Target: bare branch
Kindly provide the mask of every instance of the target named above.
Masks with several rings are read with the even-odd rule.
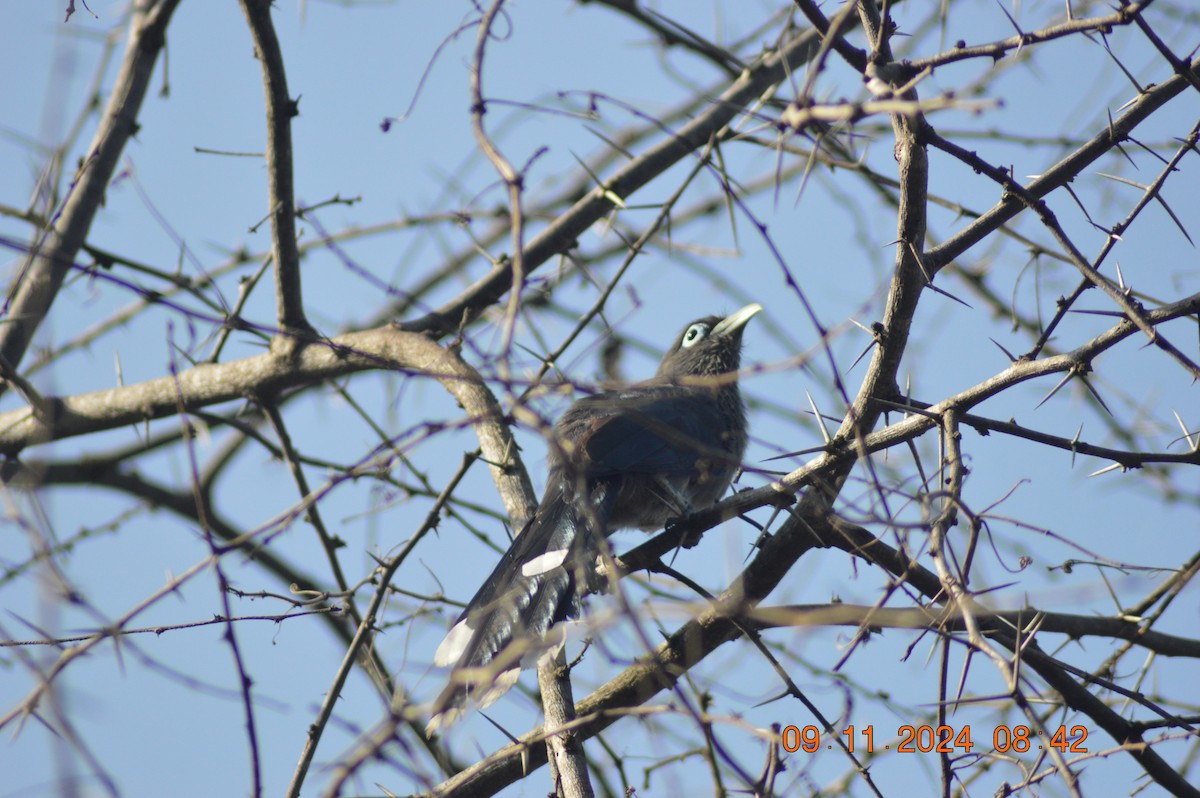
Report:
[[[30,343],[53,303],[76,255],[86,239],[125,145],[137,130],[137,121],[158,56],[165,43],[166,31],[179,0],[138,0],[133,7],[125,55],[98,129],[75,181],[74,187],[63,206],[51,221],[53,227],[42,232],[31,249],[31,256],[16,276],[5,304],[5,323],[0,325],[0,357],[12,368],[18,368]]]
[[[283,56],[270,14],[272,3],[268,0],[239,0],[254,39],[256,55],[261,62],[267,121],[266,161],[268,177],[268,205],[271,222],[272,250],[276,284],[277,321],[280,331],[273,346],[294,347],[293,336],[309,333],[311,329],[304,312],[300,272],[300,258],[296,240],[293,153],[291,137],[291,119],[299,115],[298,101],[289,95]]]

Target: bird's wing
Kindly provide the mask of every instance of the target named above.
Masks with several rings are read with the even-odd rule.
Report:
[[[512,686],[520,669],[562,641],[561,635],[546,641],[547,630],[580,613],[577,580],[591,569],[599,549],[597,539],[605,535],[618,490],[611,477],[632,474],[693,474],[706,450],[716,450],[723,427],[718,408],[711,398],[676,386],[658,385],[596,395],[577,402],[562,418],[557,431],[564,444],[581,447],[570,459],[586,478],[586,486],[575,483],[569,465],[561,459],[549,476],[546,493],[528,527],[519,534],[435,653],[435,665],[455,665],[456,675],[436,701],[430,732],[453,719],[470,697],[484,707]]]
[[[697,459],[719,457],[725,425],[718,404],[711,397],[677,386],[637,387],[590,397],[576,404],[582,416],[591,413],[590,428],[582,443],[588,476],[600,477],[632,473],[672,475],[695,473]],[[603,412],[605,407],[612,407],[612,412]]]

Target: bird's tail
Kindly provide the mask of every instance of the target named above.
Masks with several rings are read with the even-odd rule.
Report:
[[[458,719],[469,699],[483,708],[491,704],[514,685],[522,668],[534,667],[540,656],[563,645],[563,630],[551,627],[579,615],[581,588],[594,568],[614,495],[605,484],[593,485],[587,501],[577,501],[575,487],[564,474],[552,475],[544,499],[524,531],[520,533],[435,652],[434,664],[454,667],[448,685],[437,698],[426,730],[429,735]]]

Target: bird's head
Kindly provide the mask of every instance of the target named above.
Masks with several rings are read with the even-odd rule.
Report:
[[[658,377],[715,376],[735,372],[739,369],[743,331],[746,324],[764,308],[756,303],[748,305],[725,317],[711,316],[696,320],[687,325],[664,356],[657,371]]]

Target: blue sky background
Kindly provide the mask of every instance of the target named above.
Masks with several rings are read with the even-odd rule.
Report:
[[[793,178],[747,202],[784,258],[781,264],[746,215],[721,212],[687,226],[639,260],[607,306],[606,321],[633,343],[624,367],[631,379],[650,375],[661,351],[689,319],[759,301],[767,310],[747,331],[745,360],[762,368],[743,382],[753,410],[749,462],[821,444],[806,392],[827,415],[842,413],[812,322],[784,278],[793,275],[831,336],[830,349],[852,394],[865,368],[850,366],[871,341],[862,328],[880,317],[894,256],[895,217],[850,170],[816,169],[803,187]],[[506,201],[503,188],[472,142],[468,74],[475,29],[451,36],[473,13],[468,3],[308,3],[278,2],[275,17],[300,115],[294,123],[297,201],[308,206],[342,197],[302,226],[302,239],[456,209],[482,216]],[[198,151],[261,152],[265,135],[259,67],[237,3],[183,2],[171,25],[168,50],[88,243],[189,276],[219,269],[235,250],[269,248],[263,160]],[[996,606],[1113,615],[1111,592],[1140,599],[1165,577],[1162,571],[1050,567],[1097,554],[1127,566],[1175,568],[1200,541],[1195,468],[1158,479],[1140,471],[1087,476],[1108,463],[964,429],[972,509],[996,506],[976,585],[1005,586],[987,598]],[[676,107],[690,86],[721,88],[719,71],[687,53],[662,53],[628,19],[590,5],[529,0],[509,7],[509,36],[488,47],[485,93],[515,104],[494,106],[486,121],[512,163],[527,163],[530,197],[579,177],[579,162],[604,149],[600,136]],[[107,643],[61,678],[63,710],[124,795],[240,795],[250,790],[243,715],[222,626]],[[29,571],[0,580],[0,637],[19,639],[91,629],[122,615],[207,554],[196,526],[98,488],[42,490],[35,499],[6,493],[7,513],[33,519],[57,541],[87,532],[62,563],[89,608],[68,605]],[[1134,93],[1097,41],[1078,37],[1040,49],[1033,63],[973,61],[941,69],[921,88],[925,98],[947,89],[992,105],[976,114],[947,110],[930,120],[1023,179],[1040,173],[1067,151],[1053,139],[1094,136]],[[63,25],[63,3],[4,2],[0,50],[0,206],[25,208],[49,151],[71,131],[110,40],[121,54],[123,3],[94,0]],[[1182,452],[1175,410],[1193,432],[1200,423],[1196,385],[1164,355],[1133,338],[1097,360],[1094,382],[1114,413],[1109,422],[1076,383],[1039,405],[1058,379],[1033,381],[980,406],[978,413],[1097,444],[1121,446],[1106,425],[1135,427],[1148,449]],[[875,727],[877,741],[932,707],[938,655],[932,641],[891,630],[853,654],[835,691],[827,672],[850,639],[850,629],[798,629],[768,636],[795,664],[791,675],[828,716]],[[267,794],[284,789],[342,652],[327,628],[313,618],[242,623],[237,629],[254,687]],[[305,259],[303,279],[311,321],[327,335],[377,321],[385,301],[378,284],[409,288],[471,242],[462,226],[447,218],[349,242]],[[914,397],[934,402],[1005,369],[1007,351],[1026,352],[1030,340],[978,299],[952,267],[936,283],[970,305],[927,292],[901,378]],[[69,395],[157,377],[207,351],[210,329],[153,308],[29,376],[43,393]],[[348,543],[342,562],[355,581],[417,528],[430,506],[369,482],[341,485],[320,504],[325,518]],[[1145,296],[1173,299],[1200,286],[1196,251],[1161,207],[1148,208],[1109,258]],[[0,797],[51,794],[71,780],[83,796],[105,794],[92,768],[32,718],[0,743]],[[726,646],[695,672],[715,689],[713,711],[756,727],[814,722],[797,703],[758,704],[781,691],[768,666],[747,647]],[[395,580],[405,589],[468,599],[497,556],[459,524],[447,520]],[[394,601],[379,648],[419,700],[432,698],[445,675],[428,664],[452,610]],[[378,438],[335,391],[324,389],[287,408],[285,419],[303,452],[342,463],[367,455]],[[639,795],[685,795],[710,778],[698,757],[645,775],[638,769],[677,751],[689,725],[618,724],[606,740],[626,757]],[[252,530],[295,504],[297,492],[284,466],[249,446],[217,487],[230,521]],[[377,373],[348,380],[355,398],[392,435],[429,419],[461,422],[462,413],[436,384]],[[964,267],[988,266],[1022,309],[1052,315],[1054,298],[1075,286],[1078,273],[1007,242],[976,246]],[[771,603],[876,602],[884,580],[839,552],[806,555]],[[62,347],[136,300],[106,281],[73,277],[38,336],[40,348]],[[1101,173],[1148,183],[1161,164],[1133,147],[1103,160],[1072,186],[1106,226],[1124,217],[1140,192]],[[380,697],[356,672],[321,746],[306,794],[318,794],[333,764],[381,714]],[[782,5],[662,2],[655,8],[719,42],[738,41]],[[714,591],[739,572],[756,531],[733,522],[674,563]],[[1011,33],[998,3],[955,1],[946,29],[913,39],[926,56],[962,37],[974,45]],[[518,343],[536,353],[555,348],[597,296],[596,287],[574,276],[554,296],[566,312],[518,327]],[[203,620],[222,611],[212,574],[202,574],[132,622],[145,627]],[[999,200],[997,186],[934,153],[929,190],[979,211]],[[475,443],[468,432],[452,431],[405,450],[434,486],[443,485]],[[614,624],[576,673],[581,697],[640,649],[627,624]],[[892,794],[912,794],[938,776],[933,756],[898,754],[875,759],[871,775]],[[1200,118],[1200,98],[1192,91],[1137,131],[1138,139],[1164,152]],[[918,488],[910,454],[895,450],[877,461],[897,517],[917,523],[922,513],[902,495]],[[1108,44],[1140,82],[1162,82],[1170,73],[1135,30],[1117,29]],[[123,429],[35,448],[28,459],[63,460],[133,444],[144,430]],[[1191,155],[1163,195],[1193,238],[1200,229],[1200,181]],[[47,664],[57,652],[0,653],[0,705],[6,713],[35,684],[19,656]],[[725,147],[729,172],[743,180],[796,164],[796,157],[749,145]],[[300,521],[272,541],[272,548],[324,579],[328,571],[314,534]],[[640,231],[678,184],[690,160],[639,192],[619,219]],[[450,746],[465,761],[504,745],[504,737],[476,713],[450,734]],[[896,172],[885,119],[856,127],[858,154],[885,176]],[[1200,676],[1195,662],[1156,662],[1143,691],[1178,696]],[[583,385],[599,378],[597,324],[558,363]],[[1105,240],[1063,192],[1050,202],[1089,257]],[[428,768],[408,781],[386,764],[364,769],[357,788],[407,793],[435,774]],[[488,712],[517,735],[538,722],[535,703],[515,693]],[[141,472],[170,485],[187,485],[187,461],[175,450],[139,460]],[[815,94],[822,99],[863,98],[860,82],[834,57]],[[846,515],[860,520],[881,510],[862,469],[842,496]],[[1112,324],[1109,317],[1072,315],[1054,343],[1068,350]],[[1158,629],[1195,636],[1200,598],[1193,585]],[[1151,18],[1179,54],[1194,48],[1200,25],[1166,14]],[[27,225],[0,214],[6,276],[20,266]],[[228,560],[231,576],[245,591],[287,591],[251,562]],[[1029,30],[1047,24],[1063,7],[1059,1],[1004,5]],[[501,330],[491,321],[476,327],[471,355],[491,374]],[[30,559],[30,537],[6,523],[0,553],[6,570]],[[731,722],[727,742],[740,763],[757,773],[763,747]],[[953,721],[988,739],[999,716],[991,704],[962,709]],[[1132,790],[1136,771],[1125,756],[1090,763],[1099,778]],[[1087,668],[1103,658],[1103,641],[1065,642],[1056,655]],[[823,785],[848,772],[846,759],[824,751],[808,775]],[[970,222],[954,210],[932,210],[930,232],[941,241]],[[490,480],[477,468],[461,495],[500,511]],[[264,280],[242,315],[270,325],[274,296]],[[534,431],[517,432],[537,489],[544,446]],[[972,694],[1000,691],[996,676],[979,658],[971,662]],[[1195,359],[1195,320],[1167,324],[1163,331]],[[261,342],[235,334],[223,360],[261,353]],[[971,789],[987,795],[1019,772],[999,766]],[[283,613],[277,601],[235,601],[238,615]],[[589,252],[620,243],[599,224],[580,243]],[[719,193],[714,175],[706,171],[681,205]],[[678,602],[650,601],[670,630],[684,617]],[[218,285],[230,303],[253,264],[234,270]],[[549,782],[538,774],[503,794],[543,795]],[[471,521],[502,546],[502,525],[478,513]],[[1047,139],[1046,145],[983,139],[989,131]],[[936,468],[937,439],[917,443],[924,467]],[[1016,226],[1044,246],[1053,243],[1033,219]],[[84,154],[95,120],[89,117],[68,162]],[[431,295],[433,305],[463,290],[456,277]],[[1005,71],[977,97],[969,89],[992,68]],[[900,3],[902,31],[925,12]],[[744,119],[743,128],[773,141],[774,128]],[[1164,501],[1168,479],[1192,504]],[[203,458],[221,445],[217,434],[196,444]],[[553,417],[564,401],[547,397],[537,407]],[[1097,294],[1079,307],[1111,310]],[[593,92],[600,118],[582,118]],[[308,477],[317,486],[330,475],[314,467]],[[0,412],[21,406],[9,391]],[[763,464],[794,469],[803,458]],[[772,42],[779,24],[751,41]],[[785,780],[804,769],[798,753]],[[1112,743],[1095,729],[1095,750]],[[534,279],[557,276],[550,263]]]

